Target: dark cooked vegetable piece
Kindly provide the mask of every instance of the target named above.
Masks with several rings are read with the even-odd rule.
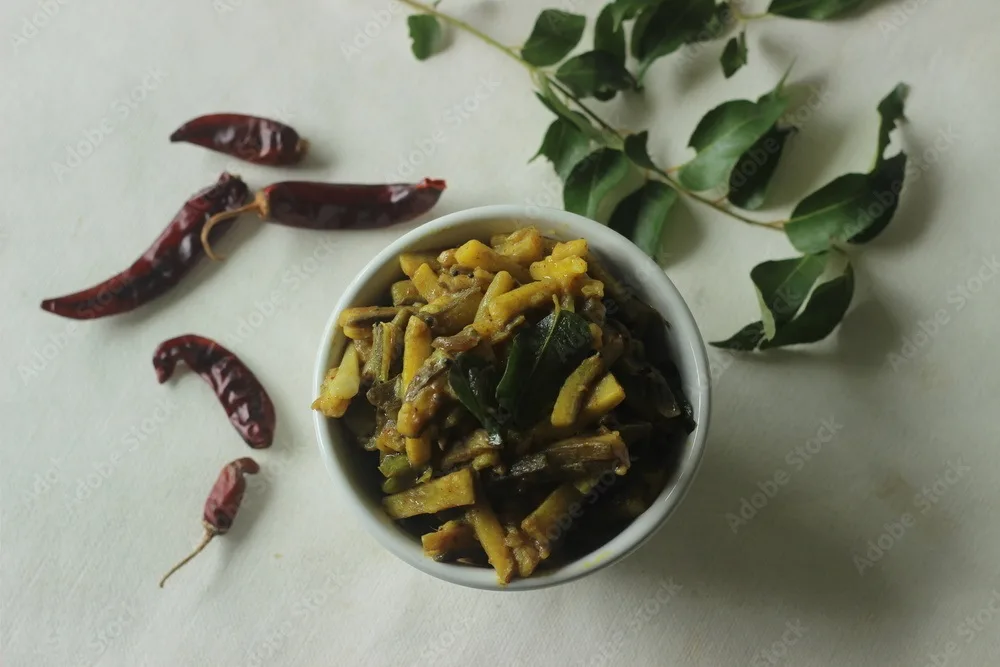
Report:
[[[315,408],[341,421],[358,442],[359,465],[370,472],[372,488],[381,489],[383,509],[402,528],[420,538],[426,555],[436,560],[494,569],[500,585],[581,558],[611,539],[650,506],[673,476],[685,439],[694,426],[676,367],[669,357],[668,330],[658,314],[600,264],[583,239],[557,243],[528,226],[490,240],[482,239],[438,251],[403,253],[395,282],[378,303],[346,309],[339,320],[349,351],[328,376]]]

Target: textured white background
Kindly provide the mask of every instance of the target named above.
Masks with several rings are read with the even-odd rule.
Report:
[[[680,510],[654,540],[620,565],[556,590],[510,595],[475,592],[438,582],[394,560],[360,529],[319,464],[308,409],[313,360],[323,325],[344,285],[377,250],[409,228],[326,236],[245,222],[222,243],[228,262],[202,265],[169,296],[128,316],[78,324],[40,311],[39,300],[91,285],[129,264],[159,232],[185,198],[230,167],[258,186],[291,177],[376,182],[434,175],[450,185],[435,214],[491,203],[558,203],[558,182],[545,163],[527,165],[549,120],[518,65],[461,34],[446,53],[420,65],[409,54],[404,11],[392,2],[223,0],[123,3],[106,0],[6,0],[0,4],[0,144],[2,301],[0,402],[2,493],[2,658],[4,666],[263,665],[926,665],[995,665],[1000,648],[997,414],[998,232],[995,199],[1000,5],[992,0],[887,0],[855,20],[828,25],[768,19],[750,26],[750,67],[726,83],[716,66],[721,43],[661,61],[650,73],[646,98],[604,109],[621,127],[652,128],[654,156],[667,165],[683,161],[685,140],[702,113],[724,99],[759,96],[797,55],[792,80],[816,91],[779,171],[776,215],[784,214],[797,197],[848,170],[868,168],[874,145],[877,101],[900,80],[914,85],[903,142],[919,168],[890,231],[857,255],[858,293],[844,327],[825,345],[746,359],[712,351],[717,386],[710,442],[702,473]],[[158,342],[188,331],[214,337],[241,354],[269,388],[280,416],[277,444],[257,457],[266,472],[254,479],[237,526],[159,591],[156,579],[199,538],[201,503],[221,464],[247,452],[201,380],[187,373],[160,387],[149,361]],[[686,204],[667,242],[666,264],[709,340],[727,336],[755,316],[756,304],[747,273],[759,261],[793,255],[784,237]],[[169,132],[192,116],[226,109],[288,119],[314,142],[315,156],[303,169],[282,171],[243,165],[195,147],[167,143]],[[533,3],[447,1],[444,6],[512,44],[525,39],[537,12]],[[731,530],[727,517],[779,472],[787,482],[750,521]],[[898,534],[871,567],[857,565],[873,542]],[[593,17],[600,4],[587,0],[573,6]]]

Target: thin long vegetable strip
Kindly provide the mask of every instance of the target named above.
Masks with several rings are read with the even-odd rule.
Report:
[[[406,491],[383,498],[382,505],[388,515],[395,519],[438,512],[450,508],[470,505],[475,502],[474,478],[470,469],[464,468],[451,474],[435,479]]]
[[[505,585],[511,581],[517,566],[512,553],[505,540],[505,531],[493,511],[487,503],[478,503],[466,512],[466,521],[473,529],[477,538],[487,555],[489,561],[496,572],[498,584]]]

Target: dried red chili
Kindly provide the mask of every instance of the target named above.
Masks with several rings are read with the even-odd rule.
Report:
[[[245,457],[233,461],[224,466],[210,492],[204,506],[202,522],[205,530],[202,540],[191,553],[169,570],[158,583],[161,589],[168,578],[203,550],[214,537],[228,532],[240,507],[246,486],[245,475],[259,472],[259,465],[251,458]]]
[[[126,270],[88,289],[68,295],[41,301],[42,309],[64,317],[76,319],[92,319],[128,312],[160,296],[179,283],[202,256],[201,233],[206,222],[218,213],[239,208],[249,196],[249,187],[238,177],[224,172],[215,184],[192,196],[147,251]],[[227,230],[224,226],[212,238],[217,239]]]
[[[202,239],[207,255],[214,259],[222,259],[212,251],[209,235],[214,226],[246,212],[256,212],[263,220],[294,227],[323,230],[379,228],[406,221],[425,213],[435,205],[446,187],[445,180],[425,179],[419,183],[367,185],[308,182],[282,182],[270,185],[257,192],[253,202],[241,208],[221,213],[209,220],[202,232]]]
[[[189,334],[167,340],[159,345],[154,353],[153,362],[159,383],[163,383],[171,377],[178,360],[182,360],[211,385],[234,427],[249,446],[256,449],[267,448],[272,444],[276,421],[273,403],[264,388],[255,376],[237,356],[211,339],[199,335]]]
[[[275,120],[235,113],[222,113],[206,115],[190,120],[170,135],[171,142],[185,142],[197,145],[253,163],[267,165],[289,165],[299,162],[308,151],[308,142],[289,126]]]

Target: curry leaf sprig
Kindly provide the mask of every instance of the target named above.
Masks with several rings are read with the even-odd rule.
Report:
[[[526,67],[536,88],[536,97],[554,116],[534,157],[547,158],[562,181],[565,209],[608,224],[655,258],[677,202],[682,196],[744,223],[782,232],[801,256],[759,264],[751,272],[762,317],[715,346],[738,350],[760,350],[819,341],[832,333],[847,312],[854,293],[854,273],[847,250],[876,238],[894,217],[906,174],[907,156],[901,151],[887,157],[892,132],[903,119],[907,87],[901,83],[877,106],[881,118],[874,163],[869,171],[843,175],[804,197],[785,220],[760,220],[752,214],[764,206],[786,144],[798,130],[788,119],[789,95],[785,77],[757,99],[728,100],[707,112],[692,131],[688,145],[695,155],[677,168],[664,169],[649,155],[647,131],[627,132],[611,125],[588,106],[587,99],[606,101],[626,92],[639,93],[653,64],[687,45],[722,40],[733,32],[719,53],[722,72],[728,79],[749,63],[747,36],[750,21],[767,17],[816,20],[835,19],[861,7],[866,0],[771,0],[766,14],[742,14],[739,0],[613,0],[604,6],[594,21],[593,45],[580,47],[586,29],[587,17],[557,9],[543,9],[522,47],[507,46],[465,22],[418,0],[399,0],[420,12],[409,21],[414,55],[422,61],[438,50],[444,24],[474,36]]]

